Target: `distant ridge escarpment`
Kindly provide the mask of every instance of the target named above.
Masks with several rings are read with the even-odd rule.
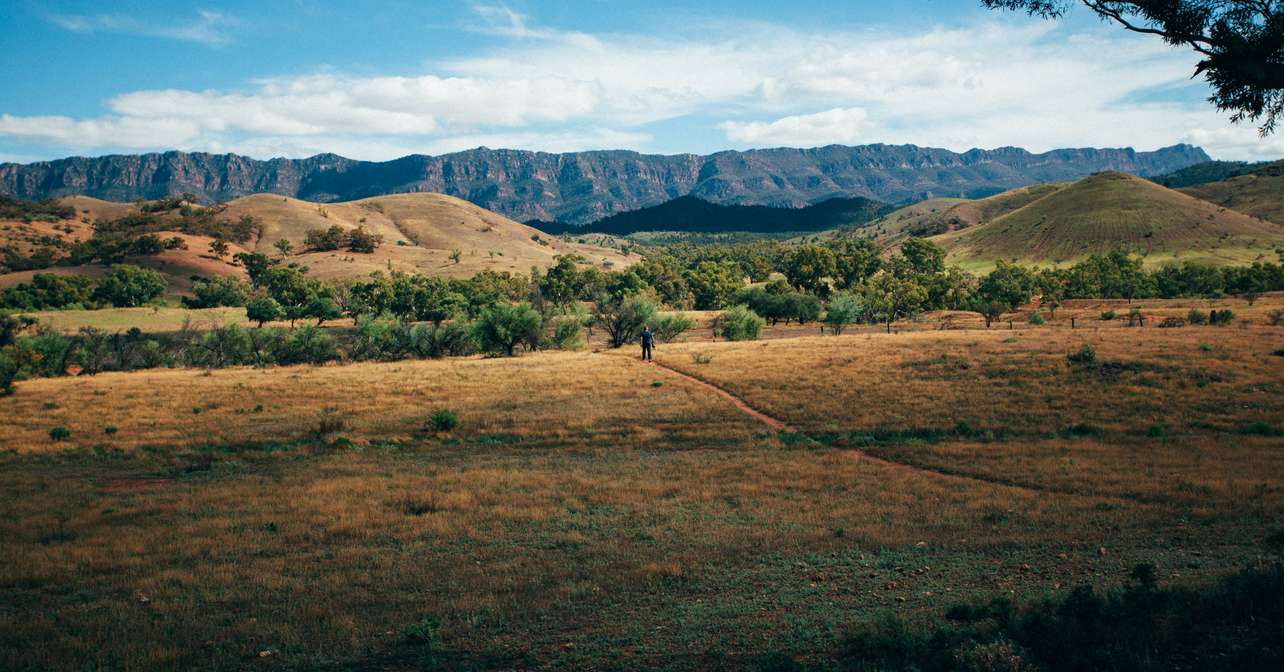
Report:
[[[256,193],[272,193],[318,202],[344,201],[395,193],[436,192],[455,196],[519,221],[542,220],[580,225],[687,196],[722,205],[759,205],[799,208],[836,198],[860,198],[895,203],[945,196],[975,198],[1034,183],[1073,180],[1107,169],[1146,177],[1169,173],[1210,159],[1201,148],[1183,144],[1144,153],[1128,149],[1062,149],[1036,154],[1017,148],[957,152],[909,145],[832,146],[807,149],[786,148],[720,152],[709,155],[649,155],[617,150],[557,154],[519,150],[476,149],[438,156],[412,155],[385,162],[358,161],[327,153],[303,159],[258,160],[238,155],[178,152],[69,158],[28,164],[0,163],[0,193],[32,200],[80,194],[117,202],[156,198],[190,192],[207,201],[224,201]]]

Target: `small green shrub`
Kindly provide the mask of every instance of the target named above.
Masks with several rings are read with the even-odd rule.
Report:
[[[1209,315],[1207,312],[1197,309],[1192,308],[1188,313],[1187,320],[1191,325],[1203,325],[1208,323],[1209,319]]]
[[[452,322],[440,325],[419,324],[412,328],[410,335],[410,349],[418,358],[437,358],[449,356],[463,356],[476,352],[477,348],[470,324],[458,322]]]
[[[713,329],[714,336],[719,336],[731,341],[738,341],[757,340],[766,321],[744,305],[737,305],[726,310],[714,320]]]
[[[437,619],[430,616],[423,618],[419,621],[404,628],[401,633],[401,638],[404,643],[424,647],[430,649],[439,645],[441,637],[440,632],[440,624]]]
[[[1269,313],[1268,318],[1270,324],[1274,326],[1279,326],[1284,324],[1284,309],[1275,309]]]
[[[11,351],[13,348],[7,347],[0,350],[0,396],[6,396],[13,393],[13,383],[16,378],[20,368],[19,364]]]
[[[691,356],[693,363],[703,365],[711,363],[712,359],[713,359],[711,355],[700,353],[692,353]]]
[[[278,361],[283,364],[305,363],[318,364],[333,360],[338,358],[337,341],[333,335],[326,333],[320,328],[309,325],[291,331],[282,344],[282,350],[278,357]]]
[[[1114,310],[1109,310],[1101,313],[1100,319],[1104,321],[1110,321],[1115,319],[1117,315]]]
[[[657,341],[664,343],[671,342],[694,326],[694,321],[682,313],[663,313],[657,315],[652,321],[652,331]]]
[[[1042,315],[1037,312],[1030,312],[1028,319],[1028,324],[1037,326],[1044,325],[1046,322]]]
[[[1216,310],[1210,311],[1209,318],[1209,324],[1223,326],[1230,324],[1236,317],[1234,312],[1228,309]]]
[[[585,347],[585,340],[583,336],[582,321],[574,317],[560,317],[554,320],[552,339],[555,347],[562,350],[577,350]]]
[[[110,436],[118,433],[118,428],[114,426],[105,426],[104,429],[104,433]]]
[[[1072,364],[1088,365],[1093,364],[1097,361],[1097,356],[1095,350],[1091,344],[1085,344],[1079,351],[1067,355],[1067,360]]]
[[[58,426],[50,429],[48,433],[51,440],[58,441],[64,441],[70,438],[71,434],[70,430],[62,426]]]
[[[459,423],[458,415],[450,409],[441,408],[433,411],[429,416],[427,422],[427,426],[431,431],[438,432],[448,432],[453,430],[458,427]]]

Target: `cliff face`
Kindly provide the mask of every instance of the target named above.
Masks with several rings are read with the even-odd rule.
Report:
[[[956,152],[912,146],[867,145],[721,152],[710,155],[645,155],[627,151],[598,151],[560,154],[482,148],[439,156],[412,155],[385,162],[356,161],[328,153],[304,159],[257,160],[237,155],[175,152],[65,159],[27,164],[0,164],[0,193],[31,200],[77,194],[121,202],[191,192],[211,201],[226,200],[254,193],[276,193],[320,202],[346,200],[391,193],[430,191],[451,194],[520,221],[536,219],[585,224],[615,213],[651,206],[688,194],[714,203],[800,207],[836,197],[863,197],[891,203],[941,196],[981,196],[1032,183],[1077,179],[1107,169],[1144,176],[1159,175],[1210,159],[1202,149],[1183,144],[1146,153],[1127,149],[1067,149],[1035,154],[1016,148]]]

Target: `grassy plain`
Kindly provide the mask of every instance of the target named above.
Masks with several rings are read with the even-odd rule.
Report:
[[[822,338],[815,326],[778,328],[770,341],[713,344],[698,330],[687,343],[662,344],[651,367],[635,361],[631,351],[528,354],[514,359],[469,359],[261,369],[169,370],[22,381],[0,413],[0,669],[346,669],[479,668],[664,669],[753,668],[770,651],[821,664],[852,628],[891,613],[928,621],[960,601],[997,595],[1032,599],[1083,584],[1117,585],[1137,562],[1153,563],[1162,584],[1196,584],[1271,557],[1262,540],[1282,527],[1284,507],[1284,333],[1262,317],[1281,301],[1266,296],[1254,306],[1235,305],[1247,326],[1127,329],[1112,322],[1070,330],[1068,315],[1091,316],[1112,301],[1065,306],[1045,327],[941,330],[935,320]],[[666,366],[716,384],[796,430],[777,433]],[[430,412],[455,410],[461,424],[448,432],[425,426]],[[1193,304],[1145,302],[1149,312],[1182,314]],[[1091,365],[1066,360],[1086,343],[1097,350]]]

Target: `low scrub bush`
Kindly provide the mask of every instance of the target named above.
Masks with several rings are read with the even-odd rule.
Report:
[[[336,338],[317,327],[309,325],[291,331],[284,340],[278,356],[278,363],[285,364],[307,363],[312,364],[320,364],[340,358]]]
[[[376,318],[368,316],[359,316],[356,321],[356,327],[349,353],[350,358],[357,361],[368,360],[390,361],[404,358],[413,349],[412,328],[404,322],[391,318]]]
[[[575,317],[564,316],[555,319],[553,326],[552,340],[554,347],[563,350],[577,350],[583,348],[585,344],[585,339],[583,335],[583,328],[581,320]]]
[[[652,321],[652,330],[656,340],[662,343],[670,343],[694,326],[694,321],[683,313],[664,313],[656,316]]]
[[[1268,318],[1269,323],[1274,326],[1279,326],[1284,323],[1284,309],[1275,309],[1269,313]]]
[[[1088,365],[1094,364],[1097,360],[1095,348],[1089,344],[1084,344],[1079,351],[1067,355],[1067,359],[1071,364]]]
[[[0,350],[0,396],[6,396],[12,394],[14,389],[13,384],[17,377],[20,369],[19,363],[14,355],[12,346],[7,346]]]
[[[456,322],[439,325],[418,324],[412,329],[410,339],[412,352],[419,358],[437,358],[449,356],[463,356],[476,352],[477,346],[469,324]]]
[[[1160,322],[1158,326],[1161,328],[1175,328],[1186,327],[1187,321],[1180,317],[1167,317]]]
[[[48,433],[51,440],[58,441],[64,441],[69,439],[72,433],[66,427],[58,426],[50,429]]]
[[[1209,315],[1207,312],[1193,308],[1187,313],[1187,321],[1193,325],[1203,325],[1208,323],[1209,319]]]
[[[188,364],[192,366],[210,368],[219,368],[254,363],[256,355],[252,338],[248,330],[236,324],[232,324],[214,329],[197,335],[191,341],[186,352]]]
[[[714,336],[719,336],[731,341],[757,340],[765,323],[763,319],[747,307],[742,305],[738,305],[725,310],[714,320],[713,327]]]
[[[713,356],[702,353],[692,353],[691,356],[693,363],[703,365],[711,363]]]
[[[1046,322],[1042,315],[1037,312],[1031,312],[1028,317],[1028,324],[1037,326],[1046,324]]]
[[[64,376],[74,353],[73,341],[69,338],[51,330],[42,330],[32,337],[19,339],[18,344],[20,348],[26,350],[25,364],[29,367],[31,374],[44,377]]]
[[[1224,326],[1230,324],[1236,317],[1234,312],[1228,309],[1222,310],[1212,310],[1209,314],[1209,324],[1212,325]]]
[[[442,408],[434,410],[429,416],[426,425],[430,431],[437,432],[449,432],[457,428],[459,424],[459,419],[457,414],[453,410]]]
[[[866,311],[866,306],[863,298],[856,294],[842,293],[833,297],[829,302],[824,321],[834,335],[841,335],[848,325],[859,322],[863,317]]]
[[[1108,310],[1101,313],[1100,319],[1104,321],[1110,321],[1115,319],[1117,315],[1114,310]]]

